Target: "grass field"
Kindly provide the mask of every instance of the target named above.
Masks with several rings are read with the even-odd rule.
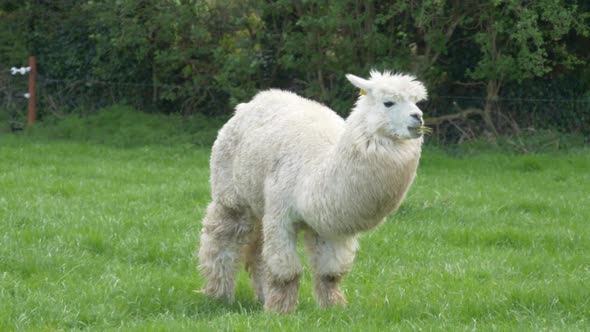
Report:
[[[202,215],[209,198],[208,175],[208,150],[187,144],[122,147],[104,144],[5,136],[0,137],[0,331],[120,330],[125,331],[275,331],[483,330],[488,331],[590,330],[590,151],[585,147],[564,152],[518,155],[491,151],[459,150],[451,153],[432,148],[425,150],[416,181],[400,210],[381,227],[364,235],[353,271],[342,282],[350,305],[321,311],[312,299],[309,271],[304,274],[298,310],[292,315],[268,314],[256,303],[245,273],[240,274],[235,305],[228,306],[193,292],[203,286],[194,259]]]

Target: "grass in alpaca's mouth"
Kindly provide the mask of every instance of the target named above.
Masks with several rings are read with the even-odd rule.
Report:
[[[430,134],[433,132],[432,129],[432,128],[425,126],[421,125],[423,126],[411,127],[407,127],[411,130],[413,130],[420,134]]]

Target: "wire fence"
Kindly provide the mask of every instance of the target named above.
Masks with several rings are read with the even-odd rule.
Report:
[[[76,80],[47,77],[39,73],[37,80],[37,103],[40,117],[48,116],[63,117],[71,113],[86,115],[94,113],[105,107],[115,104],[125,104],[140,110],[149,112],[184,113],[206,112],[194,104],[181,99],[174,102],[168,102],[154,96],[186,89],[186,86],[178,84],[155,84],[151,82],[120,82],[91,79],[80,79]],[[502,132],[533,128],[558,128],[590,135],[590,98],[542,98],[523,96],[518,97],[502,96],[492,101],[495,111],[495,122]],[[453,95],[435,95],[430,96],[428,101],[421,105],[427,118],[435,118],[451,114],[467,114],[464,116],[452,117],[434,125],[436,139],[443,142],[464,140],[479,136],[486,131],[479,111],[483,110],[490,101],[485,96]],[[27,80],[21,76],[13,76],[3,72],[0,76],[0,126],[8,126],[12,131],[24,128],[26,121],[27,100],[25,96],[27,89]],[[226,113],[231,112],[229,104]],[[187,105],[194,108],[186,110]]]
[[[62,117],[70,113],[76,113],[82,115],[92,114],[105,107],[115,104],[126,104],[140,110],[151,111],[156,111],[158,106],[152,97],[154,89],[180,89],[181,86],[166,84],[156,85],[148,83],[122,82],[115,82],[86,79],[73,80],[50,78],[38,74],[37,81],[37,104],[41,117],[51,115],[58,117]],[[27,98],[27,80],[20,76],[12,77],[3,74],[0,78],[0,114],[4,114],[5,121],[8,121],[10,128],[17,129],[23,127],[26,122]]]

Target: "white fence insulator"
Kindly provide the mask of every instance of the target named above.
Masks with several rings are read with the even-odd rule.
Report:
[[[12,75],[16,75],[17,73],[23,75],[29,72],[31,68],[29,67],[22,67],[20,68],[12,67],[11,70]]]

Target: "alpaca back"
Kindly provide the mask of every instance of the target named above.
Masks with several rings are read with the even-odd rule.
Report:
[[[211,161],[211,177],[212,195],[229,206],[236,207],[247,206],[260,218],[264,213],[265,199],[265,190],[274,182],[280,187],[281,195],[288,196],[292,194],[291,189],[295,187],[301,174],[317,166],[322,158],[336,143],[344,128],[344,120],[327,107],[289,92],[278,90],[268,90],[257,94],[249,103],[237,105],[235,114],[222,128],[213,147]],[[290,197],[281,197],[288,202]]]

